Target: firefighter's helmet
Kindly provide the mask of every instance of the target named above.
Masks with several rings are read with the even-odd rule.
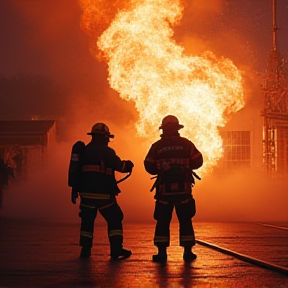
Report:
[[[184,125],[180,124],[179,125],[179,121],[178,118],[173,115],[168,115],[164,117],[162,121],[161,126],[158,128],[161,129],[177,128],[177,130],[178,130],[184,127]]]
[[[91,132],[87,133],[89,135],[94,135],[98,134],[103,135],[109,138],[114,138],[114,135],[110,134],[110,133],[109,129],[107,125],[103,123],[97,123],[92,127]]]

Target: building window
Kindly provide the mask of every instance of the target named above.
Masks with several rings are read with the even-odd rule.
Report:
[[[223,149],[224,151],[221,168],[226,171],[233,171],[244,168],[250,168],[251,157],[250,148],[250,131],[222,131],[221,136],[223,140]]]

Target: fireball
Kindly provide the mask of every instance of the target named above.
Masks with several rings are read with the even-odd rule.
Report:
[[[169,114],[174,114],[185,127],[180,133],[194,142],[197,147],[203,154],[205,163],[201,169],[202,175],[211,170],[222,156],[223,152],[222,141],[217,128],[225,126],[229,114],[234,113],[244,107],[242,75],[230,59],[217,58],[211,51],[207,51],[201,55],[186,55],[184,48],[177,44],[173,37],[174,33],[172,28],[181,20],[183,7],[180,1],[174,0],[133,0],[124,8],[118,10],[108,28],[95,40],[98,48],[107,63],[109,75],[108,79],[110,86],[118,92],[121,98],[134,102],[139,115],[138,123],[135,123],[139,136],[148,137],[153,141],[160,134],[156,132],[163,117]],[[89,0],[81,0],[84,17],[86,27],[99,22],[99,17],[104,20],[105,9],[100,12],[96,5],[102,3]],[[106,5],[110,7],[107,0]]]

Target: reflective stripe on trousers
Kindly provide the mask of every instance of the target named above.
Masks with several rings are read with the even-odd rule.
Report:
[[[83,192],[79,192],[80,196],[83,198],[91,199],[104,200],[109,200],[111,198],[110,194],[99,193]]]

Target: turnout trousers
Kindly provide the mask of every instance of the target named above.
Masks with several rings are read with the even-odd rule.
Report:
[[[185,247],[191,247],[195,245],[195,236],[193,227],[192,222],[192,218],[195,214],[195,203],[193,198],[181,203],[171,203],[157,200],[155,205],[154,218],[157,222],[155,230],[154,239],[154,245],[158,247],[168,247],[170,244],[170,224],[172,217],[172,213],[175,206],[176,213],[179,223],[179,245]]]
[[[109,243],[110,243],[110,255],[117,254],[117,251],[121,251],[123,243],[123,229],[122,227],[123,213],[119,205],[117,204],[116,199],[92,199],[81,197],[80,210],[79,217],[81,218],[80,235],[80,246],[84,246],[93,247],[94,222],[98,211],[103,217],[107,223]]]

